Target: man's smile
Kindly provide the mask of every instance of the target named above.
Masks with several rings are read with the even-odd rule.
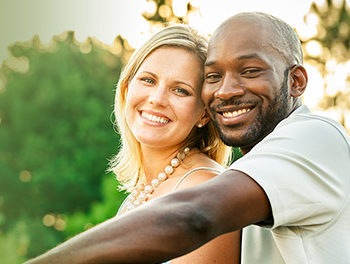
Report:
[[[250,111],[252,109],[248,108],[245,108],[241,109],[232,111],[222,112],[222,115],[226,118],[230,118],[239,116]]]
[[[253,111],[256,106],[256,104],[239,103],[237,104],[231,104],[229,105],[212,107],[211,112],[216,116],[215,119],[219,122],[224,125],[231,125],[229,126],[241,124],[242,122],[246,122],[249,117],[250,120],[252,109]]]

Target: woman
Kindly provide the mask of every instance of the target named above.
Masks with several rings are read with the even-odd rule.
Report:
[[[206,181],[213,177],[222,169],[220,165],[225,165],[229,156],[230,150],[220,140],[213,124],[206,114],[204,105],[201,99],[201,89],[203,81],[203,65],[206,58],[207,41],[190,28],[182,25],[176,25],[165,28],[156,34],[134,53],[121,75],[116,92],[115,115],[122,143],[119,153],[111,163],[111,168],[116,174],[124,189],[131,193],[118,211],[118,216],[150,200],[175,190],[193,186]],[[239,231],[219,237],[193,252],[171,261],[171,264],[190,263],[239,263],[240,239]]]

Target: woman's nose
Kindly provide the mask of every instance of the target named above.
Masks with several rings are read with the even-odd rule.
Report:
[[[148,98],[149,102],[154,105],[165,106],[166,106],[168,99],[167,89],[166,85],[162,84],[159,84],[150,91],[150,94]]]

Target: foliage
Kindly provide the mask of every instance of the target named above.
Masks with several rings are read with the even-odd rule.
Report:
[[[0,233],[0,254],[2,263],[10,264],[14,264],[21,263],[25,260],[24,258],[28,245],[28,238],[25,233],[25,226],[23,222],[16,225],[11,231],[6,234]]]
[[[332,69],[326,64],[332,61],[337,65],[342,65],[343,68],[348,68],[347,63],[350,59],[350,7],[346,0],[337,1],[331,0],[325,0],[322,5],[314,3],[311,6],[309,15],[312,14],[316,15],[318,19],[317,34],[304,42],[305,46],[312,41],[313,41],[319,44],[321,48],[321,52],[317,57],[306,53],[305,60],[309,63],[317,66],[325,80],[327,80],[327,75],[334,74],[338,71],[337,68]],[[323,111],[332,110],[339,112],[339,122],[350,131],[350,126],[346,124],[345,119],[347,115],[350,123],[350,89],[348,89],[350,82],[350,71],[347,69],[347,77],[343,88],[339,87],[328,87],[336,85],[333,82],[325,84],[325,92],[327,88],[331,88],[331,90],[338,89],[337,92],[329,94],[326,92],[319,105]]]
[[[57,244],[70,234],[61,232],[70,223],[65,223],[64,219],[69,219],[68,215],[79,211],[83,213],[88,211],[92,203],[100,200],[107,195],[110,203],[92,214],[88,221],[95,223],[111,216],[112,205],[114,213],[123,196],[102,194],[100,187],[103,178],[110,177],[105,183],[111,184],[114,192],[117,184],[112,175],[105,175],[108,159],[117,152],[119,137],[114,131],[110,118],[113,108],[115,80],[120,73],[123,63],[122,58],[114,54],[98,41],[90,38],[84,43],[79,43],[75,40],[73,32],[68,32],[54,38],[50,46],[46,47],[41,43],[38,37],[27,43],[17,43],[8,48],[14,56],[1,66],[0,76],[6,85],[0,92],[0,213],[3,219],[0,223],[0,230],[7,234],[21,222],[25,221],[26,229],[22,231],[28,236],[28,256],[36,255]],[[43,217],[49,214],[58,216],[61,225],[43,226]],[[11,235],[4,235],[5,239],[12,241]],[[80,225],[84,225],[82,220]]]
[[[114,47],[109,47],[92,38],[87,39],[84,43],[79,43],[75,40],[73,32],[67,32],[59,36],[54,37],[50,45],[44,46],[37,36],[27,43],[17,43],[8,48],[13,56],[0,68],[0,254],[2,262],[11,264],[20,263],[25,259],[39,254],[78,233],[115,215],[117,210],[125,195],[116,191],[117,183],[112,175],[105,172],[109,158],[117,152],[119,139],[118,134],[114,132],[110,118],[113,106],[114,86],[122,67],[132,50],[124,39],[117,36]],[[324,52],[318,57],[306,56],[306,60],[317,63],[326,75],[326,59],[335,58],[339,63],[350,59],[349,9],[344,1],[337,7],[332,0],[326,0],[324,7],[313,4],[310,11],[318,16],[320,21],[317,36],[303,42],[316,41],[321,44]],[[155,3],[155,13],[142,15],[152,24],[187,23],[189,13],[196,9],[190,4],[186,4],[187,13],[182,18],[175,15],[171,0],[148,0]],[[345,97],[341,93],[331,97],[326,97],[324,103],[325,108],[340,104]],[[241,157],[239,150],[234,148],[233,152],[235,160]]]
[[[86,213],[79,211],[68,217],[67,218],[67,226],[64,232],[67,237],[75,235],[99,223],[116,215],[117,210],[120,206],[126,195],[123,193],[116,190],[116,183],[114,178],[109,174],[107,174],[102,181],[101,187],[102,197],[101,201],[97,201],[92,203],[88,212]]]
[[[350,9],[345,0],[340,1],[340,4],[335,4],[335,1],[331,0],[326,0],[324,4],[321,6],[313,2],[310,9],[310,13],[318,15],[319,20],[317,34],[307,41],[315,40],[322,44],[323,56],[313,57],[308,55],[307,59],[314,59],[323,64],[324,64],[330,59],[335,58],[339,62],[343,62],[350,59]]]
[[[183,16],[177,16],[174,11],[173,4],[171,0],[146,0],[153,2],[155,5],[155,9],[153,13],[143,13],[143,17],[148,20],[151,24],[165,24],[181,23],[188,24],[188,14],[196,10],[194,6],[193,7],[189,1],[186,6],[187,13]]]

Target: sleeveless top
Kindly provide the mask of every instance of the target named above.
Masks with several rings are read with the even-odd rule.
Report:
[[[175,185],[171,192],[176,191],[180,184],[191,174],[196,171],[201,170],[209,170],[217,173],[217,174],[221,173],[221,171],[217,169],[209,167],[198,167],[191,170],[184,174],[181,178]],[[120,216],[122,211],[123,211],[125,205],[129,197],[127,197],[123,202],[118,211],[116,215],[116,216]],[[169,261],[161,263],[159,264],[171,264],[171,263],[170,259]],[[126,210],[124,213],[127,212]]]
[[[209,167],[198,167],[189,171],[182,176],[180,180],[176,183],[174,187],[170,193],[174,191],[176,191],[180,184],[194,172],[200,170],[209,170],[217,173],[217,174],[221,173],[221,171],[217,169]],[[125,205],[126,205],[127,201],[129,197],[129,195],[123,202],[119,208],[117,213],[116,216],[120,216],[121,215]],[[124,213],[128,211],[123,212]]]

